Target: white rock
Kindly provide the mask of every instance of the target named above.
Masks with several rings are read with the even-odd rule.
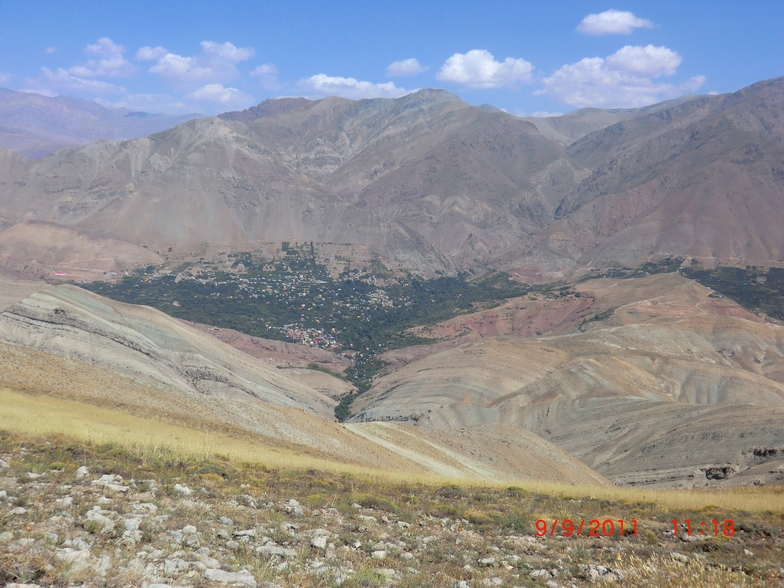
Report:
[[[29,472],[25,475],[30,479],[37,479],[42,477],[42,474],[32,473],[34,472]]]
[[[110,490],[118,492],[127,492],[129,488],[126,486],[122,485],[123,478],[119,475],[105,474],[97,480],[92,481],[92,484],[102,486]]]
[[[178,484],[175,484],[174,489],[176,492],[186,496],[190,496],[193,494],[193,490],[192,490],[186,486]]]
[[[258,584],[251,574],[246,569],[235,573],[217,569],[206,569],[202,577],[206,580],[232,585],[247,586],[251,588],[257,588]]]
[[[114,528],[114,524],[109,518],[102,514],[98,507],[93,507],[95,508],[86,514],[86,522],[85,527],[91,522],[95,522],[102,526],[101,533],[106,533],[112,531]]]
[[[492,566],[495,562],[495,558],[491,557],[487,558],[479,559],[478,562],[480,565],[487,566]]]
[[[501,578],[497,577],[494,577],[490,578],[484,578],[482,581],[482,585],[485,586],[501,586],[503,585],[503,581]]]
[[[535,579],[540,578],[550,578],[551,576],[549,571],[545,569],[540,569],[536,570],[533,570],[529,575],[530,577]]]
[[[74,501],[72,496],[67,496],[66,497],[55,499],[55,504],[65,508],[72,506]]]
[[[88,567],[90,562],[90,554],[89,549],[77,550],[69,548],[64,548],[55,550],[55,555],[59,560],[71,565],[72,571],[80,570]]]
[[[22,515],[26,513],[27,512],[25,508],[21,507],[17,507],[9,511],[10,516],[11,515]]]
[[[7,497],[7,492],[5,491],[0,491],[0,500],[5,500]]]
[[[264,555],[272,556],[289,557],[296,557],[297,551],[293,549],[285,548],[277,546],[265,545],[259,548],[258,552]]]
[[[371,557],[374,559],[385,559],[387,555],[387,552],[383,550],[376,550],[378,551],[373,551]]]
[[[89,474],[89,470],[86,466],[82,466],[76,470],[75,475],[76,479],[81,479],[88,476]]]
[[[452,588],[470,588],[470,584],[466,581],[458,581],[454,583]]]
[[[6,531],[7,532],[0,533],[0,542],[8,542],[12,541],[14,537],[13,533]]]
[[[5,469],[9,467],[9,464],[5,461],[0,459],[0,469]]]
[[[35,584],[26,584],[12,583],[8,583],[10,584],[6,584],[7,588],[41,588],[39,585]]]
[[[318,549],[326,549],[327,543],[327,536],[316,536],[311,539],[311,546]]]
[[[197,533],[197,529],[195,526],[191,525],[185,525],[187,526],[183,527],[182,532],[184,535]]]

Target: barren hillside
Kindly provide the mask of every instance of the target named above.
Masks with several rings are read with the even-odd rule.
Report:
[[[638,484],[699,486],[727,478],[729,483],[749,480],[753,473],[762,481],[782,480],[784,470],[757,456],[759,447],[784,448],[784,328],[764,322],[725,299],[708,298],[708,289],[673,275],[662,275],[636,280],[586,282],[579,289],[597,299],[593,310],[608,318],[587,322],[570,333],[528,340],[507,336],[469,342],[428,355],[384,376],[356,403],[358,421],[386,419],[408,421],[424,426],[447,430],[482,422],[521,426],[552,440],[615,481]],[[725,475],[713,477],[716,468],[727,468]]]

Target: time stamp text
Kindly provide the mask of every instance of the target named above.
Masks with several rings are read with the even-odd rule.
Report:
[[[638,535],[638,525],[636,519],[607,519],[575,520],[569,519],[548,521],[540,518],[535,524],[535,533],[537,537],[553,536],[572,537],[611,537],[617,533],[621,537]],[[733,537],[735,533],[735,523],[733,519],[701,521],[682,520],[672,519],[674,536],[682,535],[689,536],[716,536]]]

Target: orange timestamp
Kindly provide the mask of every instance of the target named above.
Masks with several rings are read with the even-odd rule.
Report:
[[[579,520],[575,521],[570,519],[560,520],[554,520],[550,523],[542,518],[535,522],[536,537],[554,536],[573,537],[612,537],[617,531],[620,537],[628,535],[638,536],[637,520],[631,518],[628,522],[622,519],[605,519]]]
[[[695,521],[694,527],[692,527],[692,521],[688,519],[681,521],[673,518],[673,534],[677,537],[681,528],[684,530],[687,536],[691,536],[692,534],[705,536],[711,534],[716,537],[720,536],[731,537],[735,535],[735,522],[731,519],[727,519],[722,521],[714,519],[707,521]]]

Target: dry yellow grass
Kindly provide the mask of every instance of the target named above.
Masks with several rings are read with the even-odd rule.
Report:
[[[784,513],[784,487],[744,488],[708,491],[664,490],[615,487],[611,488],[563,486],[559,484],[509,480],[501,482],[485,483],[443,477],[385,471],[329,461],[222,434],[195,430],[84,403],[41,395],[31,395],[0,388],[0,430],[38,436],[60,434],[95,443],[115,443],[144,453],[161,449],[185,455],[198,457],[225,456],[237,462],[261,463],[269,467],[289,470],[312,469],[348,474],[379,483],[404,481],[442,485],[453,484],[467,488],[516,486],[527,491],[564,497],[584,497],[607,500],[656,503],[665,508],[680,509],[701,509],[709,506],[752,513]]]

